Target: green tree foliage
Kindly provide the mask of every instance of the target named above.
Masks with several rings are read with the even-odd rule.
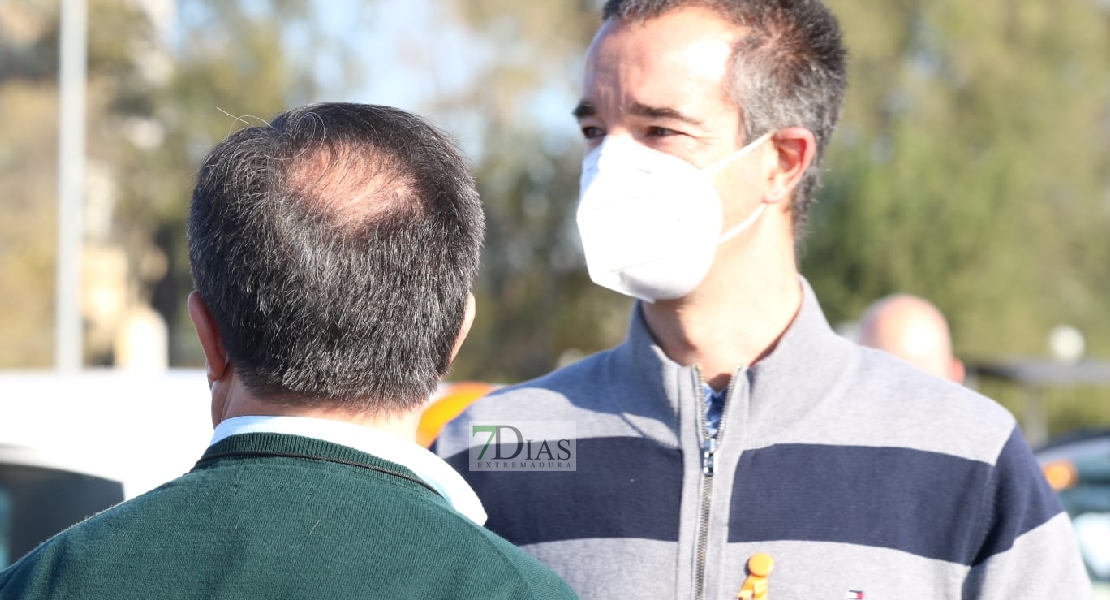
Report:
[[[842,124],[830,154],[826,186],[814,212],[803,265],[833,321],[852,320],[873,299],[895,291],[917,293],[935,301],[951,320],[957,352],[973,362],[1020,357],[1047,357],[1047,332],[1060,322],[1074,324],[1086,334],[1089,354],[1105,358],[1110,350],[1110,302],[1106,302],[1110,251],[1104,241],[1110,222],[1110,143],[1110,42],[1107,6],[1094,0],[1046,3],[1029,0],[986,0],[974,3],[935,0],[867,4],[831,1],[842,17],[852,52],[850,90]],[[1020,411],[1018,395],[988,382],[986,389]]]
[[[893,291],[916,292],[932,299],[952,318],[959,350],[970,357],[1044,354],[1047,331],[1058,322],[1072,322],[1094,335],[1093,351],[1106,353],[1110,304],[1102,301],[1107,255],[1099,233],[1107,227],[1107,125],[1110,108],[1110,60],[1106,12],[1093,0],[1073,0],[1055,5],[991,0],[972,4],[942,1],[892,3],[864,8],[849,2],[834,3],[843,16],[853,52],[850,92],[840,133],[830,154],[828,183],[815,214],[803,264],[835,319],[852,319],[872,299]]]
[[[184,298],[191,287],[184,241],[184,220],[193,174],[203,153],[233,130],[329,92],[358,84],[356,38],[337,39],[322,25],[318,5],[304,0],[181,0],[161,4],[175,10],[171,23],[160,23],[139,2],[89,0],[87,146],[91,179],[97,179],[112,202],[103,208],[111,223],[86,242],[120,248],[127,263],[127,298],[152,305],[169,321],[171,364],[199,365],[199,351],[184,310]],[[0,36],[0,97],[6,110],[0,111],[0,169],[9,192],[0,198],[7,218],[0,225],[0,280],[6,293],[0,296],[0,326],[21,341],[0,352],[0,367],[45,367],[52,357],[54,240],[57,119],[58,2],[16,0],[0,5],[0,28],[20,34]],[[112,359],[109,343],[86,326],[86,362],[107,365]],[[348,24],[353,27],[370,15],[363,3],[346,5]]]

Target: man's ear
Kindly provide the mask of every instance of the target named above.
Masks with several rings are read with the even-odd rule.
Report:
[[[228,368],[229,362],[216,324],[203,300],[197,292],[193,291],[189,295],[187,301],[187,307],[190,318],[194,325],[197,336],[200,342],[205,356],[207,376],[210,385],[224,377]]]
[[[964,382],[966,375],[966,368],[962,361],[955,358],[951,358],[948,368],[948,378],[953,382],[961,384]]]
[[[771,141],[775,151],[774,164],[770,165],[767,186],[767,200],[773,202],[778,202],[792,197],[794,190],[816,155],[816,141],[814,135],[808,129],[801,127],[791,127],[779,130],[772,136]]]
[[[476,315],[476,300],[472,293],[468,293],[468,297],[463,320],[460,330],[451,353],[451,362],[453,362],[470,330]]]

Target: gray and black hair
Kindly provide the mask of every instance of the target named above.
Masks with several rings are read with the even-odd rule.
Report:
[[[268,401],[289,405],[341,407],[378,415],[414,409],[426,401],[448,369],[477,269],[485,221],[472,176],[452,139],[419,117],[395,108],[348,103],[321,103],[284,112],[267,125],[241,129],[217,145],[204,160],[192,198],[188,223],[189,255],[195,288],[210,311],[232,365],[248,389]]]
[[[655,18],[678,8],[698,6],[709,9],[746,30],[733,49],[731,96],[739,107],[744,139],[751,140],[766,132],[794,126],[804,127],[812,132],[817,142],[815,157],[799,184],[791,206],[795,237],[799,241],[804,233],[806,215],[820,181],[822,159],[838,119],[847,84],[846,53],[837,19],[820,0],[609,0],[604,4],[603,17],[609,19],[640,21]]]

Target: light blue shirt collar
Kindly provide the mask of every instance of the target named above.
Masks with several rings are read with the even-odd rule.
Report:
[[[245,416],[226,419],[215,428],[210,445],[233,435],[252,433],[272,433],[298,435],[343,445],[407,467],[444,497],[456,511],[479,525],[483,525],[488,517],[477,495],[461,476],[443,460],[417,443],[387,432],[347,422],[309,417],[275,416]]]

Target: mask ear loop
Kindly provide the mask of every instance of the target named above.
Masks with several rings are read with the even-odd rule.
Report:
[[[718,244],[722,243],[730,239],[745,230],[761,216],[767,205],[761,202],[757,208],[752,213],[749,217],[726,233],[722,234],[718,241]]]
[[[703,172],[711,176],[735,160],[743,156],[771,138],[774,132],[772,131],[766,133],[741,149],[704,169]],[[761,202],[757,208],[753,211],[749,217],[722,235],[718,240],[718,244],[722,243],[734,237],[752,225],[763,213],[767,205]]]
[[[701,172],[709,176],[715,176],[718,172],[731,163],[747,154],[771,138],[774,132],[766,133],[742,148],[708,166],[704,167]]]

